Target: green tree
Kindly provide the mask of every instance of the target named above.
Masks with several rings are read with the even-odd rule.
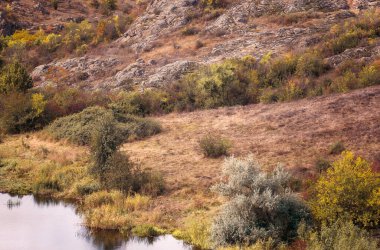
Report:
[[[331,223],[335,221],[339,218],[352,221],[356,224],[367,226],[375,226],[379,224],[380,220],[380,203],[374,201],[380,186],[380,176],[372,171],[369,163],[360,157],[355,157],[352,152],[346,151],[342,153],[341,158],[334,162],[327,172],[320,177],[315,186],[316,198],[311,202],[314,214],[319,220]]]
[[[29,93],[10,92],[12,93],[0,95],[0,131],[7,133],[17,133],[34,129],[41,125],[41,119],[44,111],[44,107],[45,103],[39,94],[30,95]]]
[[[33,82],[27,71],[19,62],[15,61],[15,62],[9,64],[5,66],[1,74],[0,79],[0,93],[19,92],[25,92],[29,89],[33,87]]]
[[[116,123],[114,118],[112,114],[106,113],[98,123],[96,129],[93,134],[91,147],[94,163],[92,171],[100,177],[101,181],[105,180],[104,179],[104,175],[107,170],[107,162],[110,158],[117,150],[121,142],[120,141],[117,135],[116,129]]]

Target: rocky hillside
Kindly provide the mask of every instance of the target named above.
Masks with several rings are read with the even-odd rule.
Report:
[[[68,54],[51,58],[51,62],[35,68],[32,72],[36,85],[43,86],[50,84],[68,84],[66,75],[83,75],[70,80],[69,84],[77,84],[91,88],[115,89],[137,87],[155,87],[170,83],[202,64],[209,64],[228,58],[250,55],[259,58],[270,53],[274,56],[292,50],[298,51],[318,43],[323,35],[335,24],[354,16],[365,9],[379,7],[380,1],[370,0],[320,0],[316,1],[302,0],[228,0],[217,6],[203,6],[199,0],[152,0],[150,1],[120,1],[113,15],[133,17],[133,21],[119,39],[90,49],[84,55]],[[56,11],[47,1],[19,0],[1,4],[2,8],[12,8],[12,15],[1,14],[0,29],[3,35],[10,35],[17,29],[24,28],[33,30],[42,29],[58,32],[67,21],[80,22],[85,19],[95,22],[105,16],[101,10],[92,8],[91,1],[60,1]],[[373,47],[352,51],[348,51],[339,57],[350,56],[361,58],[369,54],[373,56],[379,53],[378,45],[373,51]]]

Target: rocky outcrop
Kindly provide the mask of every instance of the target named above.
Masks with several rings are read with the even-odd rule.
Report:
[[[376,7],[380,7],[380,1],[378,0],[352,0],[351,7],[351,8],[360,10],[364,10],[370,8]]]
[[[212,23],[205,28],[206,32],[217,33],[224,31],[233,32],[237,30],[244,30],[244,26],[247,24],[247,20],[251,17],[257,17],[274,14],[296,12],[310,10],[337,11],[336,10],[348,9],[349,6],[346,0],[294,0],[290,1],[278,0],[249,0],[245,1],[241,1],[240,3],[229,9]]]
[[[187,13],[194,9],[194,6],[197,2],[197,0],[154,0],[147,8],[144,15],[140,16],[132,25],[128,31],[124,34],[124,38],[120,39],[120,43],[131,45],[137,52],[148,51],[154,47],[153,43],[156,38],[179,29],[188,23]]]
[[[275,55],[293,49],[302,49],[318,43],[331,26],[355,15],[359,10],[375,6],[380,0],[240,0],[232,1],[221,14],[213,19],[206,18],[204,13],[196,13],[202,11],[198,5],[199,0],[149,0],[146,10],[133,22],[123,36],[110,44],[106,51],[98,51],[98,57],[82,57],[59,61],[37,67],[32,74],[34,78],[44,80],[44,76],[56,66],[64,69],[81,81],[86,81],[91,88],[118,89],[122,88],[127,89],[138,86],[143,88],[158,87],[177,81],[184,74],[193,70],[203,64],[215,63],[227,58],[241,57],[249,54],[259,59],[269,52]],[[359,60],[369,60],[376,54],[372,48],[356,48],[325,60],[332,66],[336,66],[348,58],[353,58]],[[318,15],[305,21],[288,24],[277,23],[268,18],[259,18],[263,16],[299,12],[308,11],[304,15],[318,10]],[[195,26],[200,32],[194,37],[177,36],[182,28]],[[203,47],[192,50],[189,44],[203,41]],[[199,15],[201,19],[192,21],[192,17]],[[114,59],[108,55],[115,55]],[[140,58],[146,58],[147,62]]]
[[[78,75],[80,79],[78,80],[93,80],[97,78],[106,76],[112,69],[112,68],[120,63],[118,59],[112,58],[104,58],[98,57],[94,58],[87,56],[82,57],[74,58],[62,60],[48,64],[39,66],[35,68],[31,74],[32,78],[38,80],[45,81],[45,75],[51,70],[58,68],[62,68],[70,72],[70,73]]]
[[[364,47],[349,49],[345,50],[343,53],[330,57],[325,60],[327,64],[331,67],[335,67],[339,65],[343,62],[350,60],[356,60],[364,62],[373,60],[377,57],[380,56],[380,45],[376,45],[378,46],[372,46]]]
[[[138,84],[145,80],[146,78],[146,74],[145,76],[147,66],[144,61],[140,61],[129,65],[125,68],[117,73],[114,77],[113,81],[114,83],[113,85],[116,87],[126,87]]]
[[[160,68],[143,83],[143,87],[157,87],[172,83],[179,79],[183,75],[194,70],[195,69],[200,66],[200,64],[196,62],[192,61],[188,61],[184,60],[185,61],[179,61],[172,63],[166,65]]]

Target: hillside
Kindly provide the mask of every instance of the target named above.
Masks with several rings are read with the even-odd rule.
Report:
[[[48,32],[59,34],[69,22],[79,23],[86,20],[95,25],[105,20],[109,20],[116,16],[123,18],[123,29],[116,40],[107,41],[96,46],[87,41],[85,51],[81,46],[76,51],[56,53],[48,58],[39,58],[40,64],[33,72],[35,84],[40,86],[53,85],[78,85],[93,89],[106,89],[110,90],[146,87],[159,87],[178,79],[185,73],[204,64],[214,63],[224,59],[251,55],[259,59],[270,52],[274,57],[290,50],[301,51],[317,43],[332,26],[354,16],[362,10],[379,6],[379,1],[342,0],[300,1],[225,1],[220,5],[203,7],[198,1],[181,0],[141,1],[137,4],[133,1],[117,1],[117,9],[105,15],[101,7],[95,9],[90,1],[60,1],[56,11],[51,4],[44,1],[22,1],[10,1],[11,11],[3,18],[4,34],[10,35],[17,27],[36,31],[41,28]],[[362,58],[364,54],[353,51],[351,55]],[[106,33],[115,32],[108,26]],[[71,77],[79,74],[85,74],[85,77]],[[377,55],[379,49],[374,49],[373,56]],[[2,3],[0,7],[5,8],[6,3]]]
[[[174,114],[155,118],[163,124],[164,132],[146,140],[125,144],[123,149],[134,158],[141,160],[145,166],[162,171],[173,184],[177,185],[190,186],[195,189],[203,183],[207,185],[216,181],[220,173],[221,160],[211,160],[203,157],[198,142],[204,135],[210,132],[220,134],[229,139],[233,142],[232,154],[238,156],[253,154],[257,159],[268,167],[272,167],[278,163],[284,163],[288,168],[299,169],[305,168],[312,171],[317,158],[328,156],[329,147],[338,141],[342,141],[347,148],[373,161],[378,159],[380,132],[379,122],[380,116],[380,87],[373,87],[347,94],[324,97],[281,104],[267,105],[251,105],[243,107],[235,107],[181,114]]]
[[[193,211],[203,208],[212,209],[207,213],[214,213],[220,202],[208,189],[220,179],[223,159],[210,159],[203,156],[198,144],[199,139],[209,132],[217,133],[231,140],[233,144],[231,153],[237,156],[254,155],[265,167],[272,168],[280,163],[293,172],[296,178],[307,179],[315,175],[315,163],[320,158],[334,160],[337,155],[329,155],[329,148],[340,140],[346,148],[365,157],[372,162],[379,164],[380,136],[379,124],[380,116],[380,87],[376,86],[349,93],[309,99],[287,103],[266,105],[262,104],[177,114],[155,117],[163,126],[163,132],[144,140],[124,144],[122,151],[127,153],[144,168],[152,169],[163,174],[167,188],[164,194],[154,199],[153,204],[140,219],[171,228],[179,227],[185,218]],[[87,149],[62,142],[47,141],[37,134],[9,137],[0,147],[1,157],[8,159],[15,159],[36,164],[40,162],[50,161],[62,164],[81,162],[87,157]],[[0,190],[4,191],[4,187],[0,183]]]
[[[158,236],[167,235],[202,249],[228,250],[277,249],[299,250],[316,249],[379,249],[380,223],[380,0],[62,0],[0,0],[0,193],[7,197],[27,195],[39,205],[39,199],[71,203],[85,227],[87,242],[96,241],[108,249],[107,244],[118,246],[129,237],[147,237],[150,244]],[[7,210],[20,205],[21,201],[9,199]]]

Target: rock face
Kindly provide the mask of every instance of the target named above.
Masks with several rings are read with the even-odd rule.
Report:
[[[378,0],[352,0],[351,7],[355,9],[362,10],[374,7],[379,7],[380,5],[380,1]]]
[[[331,57],[326,59],[326,63],[330,66],[332,67],[336,67],[337,66],[343,62],[348,60],[369,61],[373,60],[376,57],[380,55],[380,45],[372,47],[362,47],[358,48],[348,49],[342,53]]]
[[[145,14],[138,18],[124,35],[124,38],[120,40],[123,43],[131,44],[132,48],[139,52],[152,50],[154,40],[158,37],[169,33],[182,27],[188,23],[187,13],[194,9],[194,6],[197,2],[197,0],[153,0],[147,8]]]
[[[210,24],[206,29],[206,31],[213,32],[227,31],[232,32],[237,29],[241,29],[247,22],[250,17],[258,17],[271,14],[296,12],[309,10],[328,11],[335,11],[349,8],[346,0],[294,0],[290,1],[278,0],[247,0],[240,3],[231,8],[217,19],[214,23]]]
[[[146,76],[145,74],[147,65],[143,62],[137,62],[127,66],[127,67],[120,71],[115,75],[113,80],[114,84],[113,85],[117,87],[126,87],[138,84],[145,80]]]
[[[144,88],[145,87],[157,87],[172,83],[173,81],[177,80],[184,74],[192,71],[198,67],[200,66],[200,64],[196,62],[192,61],[178,61],[173,63],[164,66],[158,69],[154,74],[149,77],[147,81],[143,83]]]
[[[380,0],[235,0],[217,17],[209,19],[203,17],[201,21],[192,21],[192,16],[203,10],[197,7],[199,0],[150,0],[145,11],[134,21],[122,37],[110,44],[108,50],[102,51],[99,56],[89,57],[82,57],[59,61],[37,67],[32,74],[37,79],[44,79],[44,75],[52,68],[57,67],[63,68],[73,74],[79,74],[79,80],[89,82],[92,88],[103,88],[107,89],[124,88],[128,89],[137,85],[143,88],[158,87],[165,85],[177,80],[184,74],[193,70],[203,64],[215,63],[226,58],[241,57],[248,54],[258,58],[268,53],[276,54],[293,49],[300,49],[315,44],[321,39],[321,35],[329,30],[331,26],[347,18],[353,17],[360,10],[379,6]],[[313,19],[309,22],[287,25],[274,25],[269,21],[260,21],[262,16],[287,13],[293,13],[302,11],[318,12],[320,16]],[[187,39],[179,32],[185,27],[190,27],[195,25],[200,32],[195,39],[209,39],[205,46],[195,49],[191,52],[182,54],[181,43]],[[369,48],[357,48],[327,59],[327,63],[333,66],[339,65],[342,61],[352,57],[359,60],[366,60],[372,58],[377,52]],[[122,57],[127,54],[127,59]],[[173,42],[173,46],[167,45]],[[145,58],[147,62],[140,58]]]
[[[51,64],[41,65],[35,68],[31,74],[33,79],[45,81],[46,74],[59,68],[67,70],[70,74],[75,75],[82,81],[87,80],[94,80],[95,78],[102,77],[106,76],[112,68],[120,63],[117,59],[113,58],[99,58],[101,57],[93,58],[85,56],[83,57],[73,58],[50,63]]]

